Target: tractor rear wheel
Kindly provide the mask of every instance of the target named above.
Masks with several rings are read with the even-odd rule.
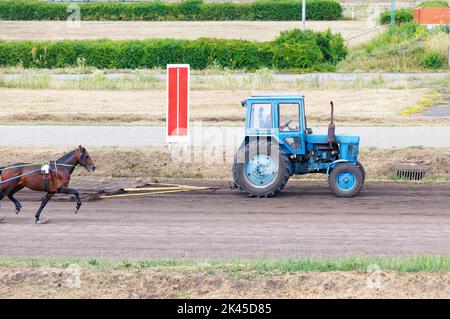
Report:
[[[364,183],[365,175],[362,165],[356,165],[348,163],[342,163],[333,168],[329,176],[329,185],[330,189],[334,192],[336,196],[341,197],[352,197],[357,195],[360,191]]]
[[[366,175],[365,170],[362,164],[360,163],[362,162],[357,161],[357,163],[356,161],[357,165],[360,169],[362,173],[363,177],[363,183],[364,185]]]
[[[237,187],[244,194],[250,197],[270,197],[280,192],[284,187],[290,176],[290,164],[289,159],[285,152],[276,144],[268,141],[255,141],[242,146],[238,151],[234,162],[232,170],[234,182]]]

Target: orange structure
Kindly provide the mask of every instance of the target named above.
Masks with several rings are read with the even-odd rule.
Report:
[[[431,25],[440,25],[444,24],[450,25],[450,7],[428,7],[424,8],[415,8],[413,14],[413,19],[415,23]]]

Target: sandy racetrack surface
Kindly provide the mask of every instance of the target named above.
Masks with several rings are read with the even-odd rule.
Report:
[[[331,194],[325,183],[292,181],[280,196],[270,199],[254,199],[245,197],[227,187],[226,182],[202,182],[219,189],[107,199],[96,201],[85,201],[78,215],[74,215],[74,203],[58,200],[51,201],[44,213],[51,219],[47,225],[36,225],[32,223],[39,193],[19,193],[17,197],[23,199],[23,209],[19,216],[14,215],[13,205],[7,199],[1,202],[0,218],[5,217],[4,222],[0,224],[0,256],[11,256],[130,258],[202,258],[316,256],[430,254],[446,254],[450,245],[450,186],[446,184],[369,183],[359,197],[348,199],[340,199]],[[80,188],[86,197],[86,189]]]

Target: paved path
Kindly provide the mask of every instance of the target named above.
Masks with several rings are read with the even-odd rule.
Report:
[[[0,146],[35,146],[39,147],[56,146],[66,147],[81,144],[92,147],[110,146],[127,147],[160,146],[165,145],[165,132],[164,127],[128,126],[5,126],[0,126]],[[450,127],[444,126],[419,126],[397,127],[377,126],[379,127],[337,127],[336,134],[351,134],[361,136],[361,147],[407,147],[411,146],[450,147]],[[193,129],[192,136],[193,145],[215,145],[238,146],[243,139],[243,129],[239,127],[211,127],[206,127]],[[326,133],[326,127],[319,127],[314,129],[314,133]]]

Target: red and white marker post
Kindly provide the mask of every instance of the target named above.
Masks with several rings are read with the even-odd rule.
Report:
[[[167,114],[166,143],[187,143],[189,139],[189,86],[190,68],[189,64],[167,64]]]

